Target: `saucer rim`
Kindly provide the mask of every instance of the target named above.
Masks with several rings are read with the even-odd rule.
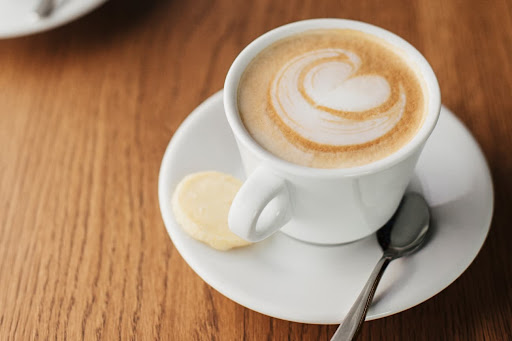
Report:
[[[189,252],[185,248],[181,240],[172,234],[169,225],[175,224],[171,210],[164,206],[164,190],[163,185],[165,176],[164,169],[175,148],[179,145],[178,141],[185,136],[190,126],[203,115],[207,115],[208,107],[218,101],[222,101],[223,89],[208,98],[195,108],[181,124],[175,132],[167,147],[162,160],[158,182],[158,192],[160,208],[166,229],[174,245],[184,260],[200,278],[217,291],[231,300],[247,308],[265,315],[289,321],[312,324],[339,324],[340,320],[325,319],[319,318],[314,320],[306,318],[302,319],[296,317],[288,318],[285,311],[269,311],[262,308],[254,298],[247,296],[242,299],[234,297],[223,281],[212,280],[198,260],[193,257],[188,256]],[[457,280],[468,268],[473,262],[485,243],[491,226],[494,209],[494,190],[489,166],[480,146],[474,137],[460,119],[443,105],[442,110],[445,115],[450,115],[462,129],[463,133],[468,136],[476,150],[481,163],[484,167],[486,177],[481,181],[485,181],[489,190],[488,194],[491,200],[488,204],[488,215],[485,220],[486,224],[480,228],[479,239],[474,239],[474,249],[472,249],[471,256],[464,259],[466,265],[459,265],[455,276],[448,276],[431,289],[432,294],[413,301],[414,303],[409,302],[398,304],[398,309],[389,309],[385,311],[368,315],[366,320],[372,320],[396,314],[414,307],[428,300],[441,292]],[[320,245],[312,245],[312,247],[324,247]]]

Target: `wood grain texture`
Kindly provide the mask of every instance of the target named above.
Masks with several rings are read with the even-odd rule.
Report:
[[[304,1],[120,1],[113,0],[95,12],[71,24],[49,32],[0,42],[0,340],[56,339],[85,340],[97,339],[230,340],[328,340],[337,326],[306,325],[274,319],[241,307],[209,287],[188,267],[169,240],[160,215],[157,198],[157,178],[162,155],[174,131],[195,106],[222,87],[227,69],[240,50],[257,36],[279,25],[302,19],[318,17],[336,17],[362,20],[391,30],[414,44],[430,61],[440,81],[443,100],[473,132],[488,159],[494,179],[496,205],[492,228],[483,248],[471,267],[454,283],[429,301],[402,313],[364,324],[360,340],[512,340],[512,259],[511,255],[512,137],[512,4],[509,0],[483,1],[476,0]]]

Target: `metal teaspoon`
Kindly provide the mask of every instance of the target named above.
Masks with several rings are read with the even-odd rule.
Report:
[[[429,227],[430,217],[429,209],[425,200],[421,195],[414,193],[410,193],[405,195],[393,217],[377,233],[377,239],[383,251],[383,255],[375,267],[369,279],[347,315],[331,339],[331,341],[342,341],[354,340],[357,336],[364,321],[369,307],[373,299],[375,292],[383,273],[391,261],[414,252],[423,244]]]
[[[37,6],[34,10],[34,12],[40,19],[43,18],[49,17],[53,12],[56,6],[56,0],[40,0],[37,5]]]

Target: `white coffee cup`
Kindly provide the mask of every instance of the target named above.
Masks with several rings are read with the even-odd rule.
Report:
[[[315,19],[292,23],[275,29],[261,36],[248,45],[234,61],[226,77],[224,88],[224,105],[227,119],[236,139],[246,173],[247,179],[234,199],[229,213],[228,222],[231,231],[249,241],[259,241],[266,238],[278,230],[299,240],[322,244],[339,244],[357,240],[373,233],[389,220],[398,206],[409,182],[420,154],[438,119],[441,103],[439,86],[433,70],[425,59],[414,47],[398,36],[381,28],[357,21],[338,19]],[[310,168],[285,161],[265,150],[248,133],[239,116],[237,102],[237,89],[241,76],[249,63],[259,52],[274,42],[288,36],[312,29],[328,29],[347,28],[361,31],[381,38],[402,52],[415,67],[425,84],[427,109],[423,124],[412,140],[397,151],[383,159],[357,167],[336,169]]]

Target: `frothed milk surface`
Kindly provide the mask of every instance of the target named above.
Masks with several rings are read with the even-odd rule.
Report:
[[[243,123],[251,136],[264,148],[282,159],[298,164],[318,168],[338,168],[358,166],[384,158],[404,146],[415,135],[422,123],[426,111],[423,85],[412,65],[383,40],[362,32],[348,29],[328,29],[307,31],[281,40],[271,45],[258,54],[250,63],[241,78],[238,89],[238,107]]]

